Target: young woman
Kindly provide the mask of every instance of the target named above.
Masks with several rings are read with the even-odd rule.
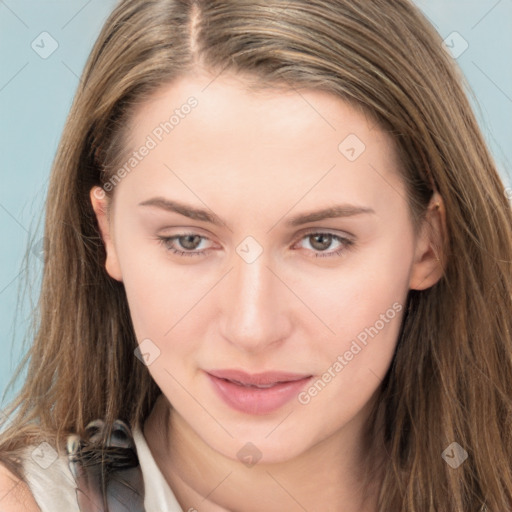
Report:
[[[409,1],[321,0],[265,1],[124,0],[109,17],[87,63],[53,167],[47,200],[45,263],[39,315],[26,382],[8,412],[10,419],[0,438],[2,510],[267,512],[282,511],[506,511],[512,504],[512,267],[512,215],[505,191],[466,98],[459,73],[436,32]]]

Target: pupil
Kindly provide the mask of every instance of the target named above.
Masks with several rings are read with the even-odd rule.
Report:
[[[311,235],[311,237],[314,241],[314,242],[310,244],[316,249],[318,250],[322,250],[327,249],[330,245],[332,241],[332,235],[328,234],[319,234],[317,235]],[[319,240],[324,239],[324,240],[323,244],[321,241],[318,245],[317,243],[318,238]]]
[[[180,244],[186,249],[195,249],[197,245],[197,243],[200,238],[199,236],[195,235],[185,235],[187,236],[180,237]],[[195,240],[196,243],[194,243],[194,238]],[[183,240],[185,241],[183,244]]]

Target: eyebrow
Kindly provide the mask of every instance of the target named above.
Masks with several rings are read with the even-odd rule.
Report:
[[[326,208],[296,215],[290,218],[286,222],[287,226],[293,227],[312,222],[332,218],[348,217],[363,214],[375,214],[375,211],[371,208],[347,204],[339,204]],[[187,204],[161,197],[155,197],[139,203],[139,206],[147,206],[156,207],[171,212],[177,213],[192,219],[207,222],[217,226],[228,226],[222,219],[212,212],[205,209],[197,208]]]

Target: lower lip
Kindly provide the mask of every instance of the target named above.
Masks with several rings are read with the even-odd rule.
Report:
[[[299,380],[280,383],[268,388],[249,387],[241,385],[207,374],[216,392],[224,402],[236,410],[244,413],[257,415],[267,414],[277,410],[296,396],[312,377],[308,377]]]

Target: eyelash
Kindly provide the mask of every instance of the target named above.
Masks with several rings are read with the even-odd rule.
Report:
[[[344,251],[349,249],[353,246],[354,241],[348,238],[333,234],[328,232],[311,231],[304,234],[300,239],[301,240],[316,235],[327,235],[332,237],[332,240],[336,240],[342,244],[342,248],[332,252],[316,251],[315,253],[315,257],[328,257],[341,256]],[[160,243],[164,248],[164,249],[180,256],[206,256],[212,249],[208,249],[201,251],[182,251],[173,247],[169,247],[166,245],[177,239],[189,236],[198,236],[203,239],[207,240],[209,238],[190,232],[188,233],[183,233],[169,237],[159,236],[157,237]]]

